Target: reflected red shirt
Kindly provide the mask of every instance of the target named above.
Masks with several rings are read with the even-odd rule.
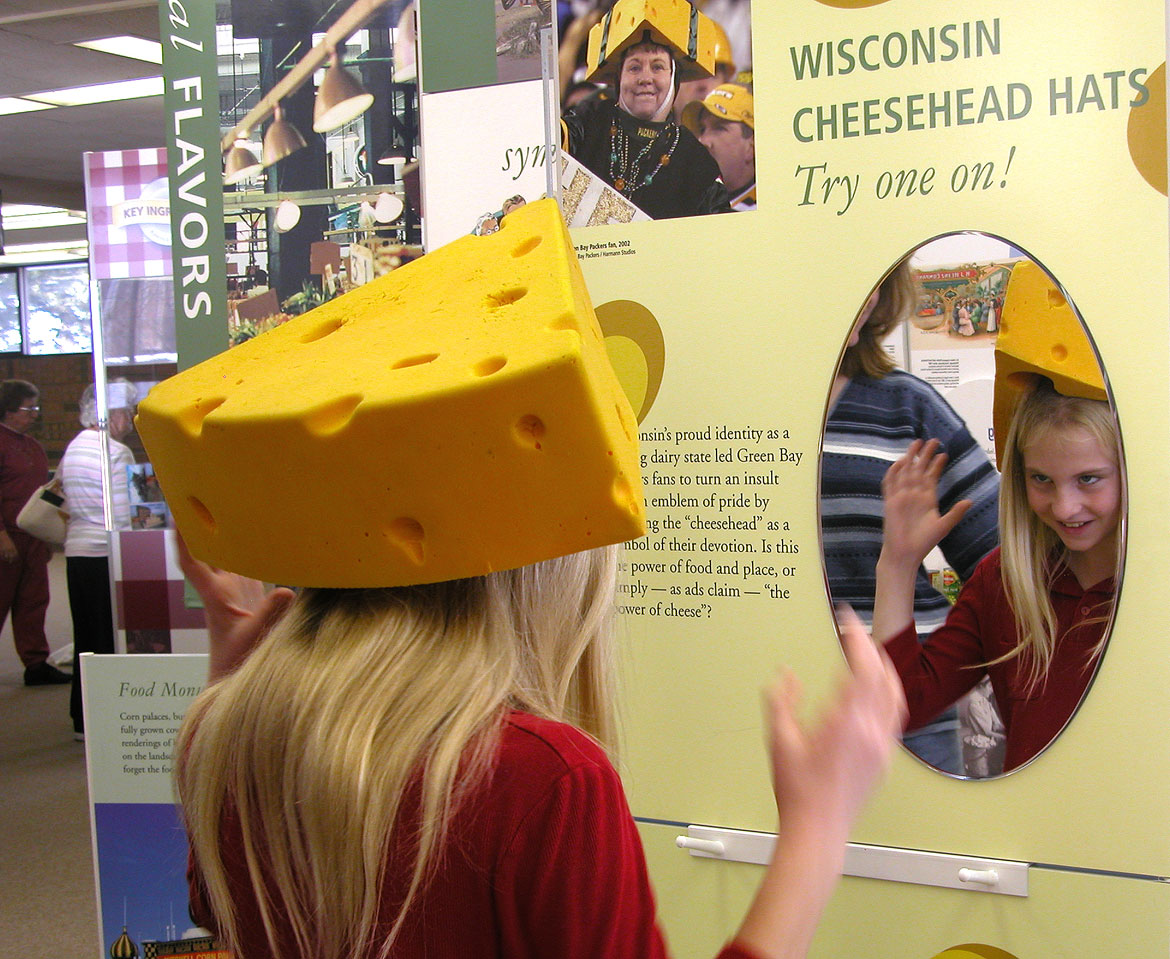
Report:
[[[986,674],[990,678],[1006,734],[1005,771],[1022,765],[1042,751],[1061,731],[1081,701],[1092,678],[1096,662],[1093,651],[1105,631],[1115,590],[1112,577],[1084,590],[1070,571],[1061,572],[1050,590],[1059,638],[1046,682],[1028,692],[1020,657],[990,666],[983,665],[1013,650],[1018,642],[1016,622],[1003,589],[999,548],[983,559],[962,590],[944,625],[920,645],[912,623],[884,644],[904,685],[910,714],[906,729],[922,726],[976,685]]]

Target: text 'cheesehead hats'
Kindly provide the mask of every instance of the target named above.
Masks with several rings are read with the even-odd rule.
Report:
[[[1106,401],[1108,397],[1102,373],[1095,352],[1081,323],[1059,288],[1039,266],[1030,261],[1021,261],[1014,266],[1007,287],[996,341],[995,358],[996,369],[993,420],[997,465],[1002,463],[1003,448],[1015,410],[1021,398],[1033,388],[1039,376],[1048,377],[1058,393],[1067,396]]]
[[[463,238],[161,383],[140,403],[137,426],[181,533],[194,556],[215,566],[273,583],[320,587],[376,587],[424,583],[480,575],[639,537],[645,530],[635,416],[608,360],[603,338],[558,208],[551,198],[517,209],[494,235]]]
[[[718,119],[729,122],[742,122],[754,131],[754,98],[752,92],[742,85],[734,84],[722,84],[710,92],[703,100],[690,102],[683,109],[681,117],[682,123],[697,137],[701,132],[701,115],[705,112]]]
[[[714,22],[685,0],[620,0],[591,28],[588,39],[586,81],[616,84],[624,50],[648,41],[669,49],[676,63],[676,78],[679,82],[714,77],[716,33]]]

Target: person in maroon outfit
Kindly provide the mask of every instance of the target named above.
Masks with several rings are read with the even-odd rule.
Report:
[[[6,380],[0,384],[0,503],[3,525],[0,535],[0,624],[11,614],[15,646],[24,668],[24,684],[30,686],[65,684],[71,681],[70,675],[55,668],[48,660],[50,650],[45,631],[45,617],[50,597],[47,565],[51,554],[49,546],[19,529],[16,522],[19,512],[32,495],[48,478],[48,462],[44,449],[28,433],[37,421],[39,392],[34,385],[22,380]]]
[[[188,871],[192,918],[228,942],[237,959],[428,957],[432,959],[667,959],[640,839],[607,749],[581,727],[598,728],[581,702],[575,724],[556,718],[565,712],[529,689],[490,709],[456,765],[454,808],[424,811],[436,744],[425,742],[414,770],[399,778],[398,807],[386,821],[377,817],[390,771],[370,757],[376,739],[403,735],[387,695],[421,704],[467,682],[480,693],[492,684],[480,661],[482,638],[474,627],[458,638],[433,636],[429,623],[458,631],[477,619],[485,593],[508,597],[531,627],[537,606],[560,621],[608,619],[617,551],[603,548],[552,561],[588,592],[571,603],[546,563],[485,577],[382,590],[273,590],[192,559],[180,542],[181,567],[204,599],[211,642],[210,685],[186,717],[178,745],[177,780],[193,846]],[[766,705],[775,794],[782,827],[773,858],[744,922],[718,959],[801,959],[841,870],[850,826],[885,766],[905,714],[897,677],[854,615],[847,615],[842,638],[852,675],[819,725],[809,730],[795,718],[797,685],[787,676],[769,691]],[[335,908],[348,893],[346,866],[363,847],[356,872],[369,912],[355,935],[331,924],[317,900]],[[443,655],[433,647],[452,647],[452,666],[436,676],[405,678],[413,659]],[[448,814],[438,849],[418,873],[422,824]],[[266,735],[263,702],[279,703],[279,733]],[[378,786],[356,816],[345,809],[366,782]],[[575,685],[588,684],[596,649],[585,649]],[[355,717],[333,738],[329,728],[352,698]],[[349,670],[340,699],[331,673]],[[288,672],[279,663],[289,652],[297,662]],[[265,794],[278,799],[270,813],[263,809]],[[443,726],[459,722],[444,708]]]
[[[934,715],[989,675],[1006,733],[1005,772],[1027,764],[1052,742],[1069,721],[1087,690],[1103,650],[1114,606],[1121,547],[1119,525],[1125,498],[1116,421],[1107,401],[1060,395],[1047,378],[1041,378],[1018,403],[1001,454],[1000,547],[983,559],[965,586],[944,624],[919,646],[912,618],[914,573],[927,553],[960,519],[971,502],[964,501],[939,514],[937,485],[946,460],[936,441],[912,443],[905,455],[890,467],[882,484],[885,506],[883,545],[877,567],[873,634],[891,657],[905,688],[910,724]]]

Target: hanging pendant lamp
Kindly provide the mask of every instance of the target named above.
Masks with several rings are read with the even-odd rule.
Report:
[[[228,153],[225,162],[225,171],[223,181],[225,185],[235,184],[260,172],[262,165],[250,148],[246,139],[240,136]]]
[[[286,198],[280,202],[276,210],[274,221],[277,231],[281,233],[289,232],[299,222],[301,211],[298,205],[293,201]]]
[[[374,96],[367,92],[356,77],[342,66],[336,48],[330,53],[330,65],[326,70],[315,100],[313,130],[320,133],[333,131],[361,115],[373,102]]]
[[[405,162],[411,160],[411,150],[399,135],[395,134],[387,148],[381,155],[376,162],[381,165],[392,165],[396,163]]]
[[[303,136],[292,123],[284,119],[281,107],[278,103],[274,110],[274,118],[264,137],[262,158],[264,167],[270,166],[307,145]]]

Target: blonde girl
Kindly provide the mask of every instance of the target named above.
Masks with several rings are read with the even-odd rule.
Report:
[[[225,939],[238,959],[349,959],[387,956],[656,959],[666,954],[636,830],[610,757],[615,737],[611,669],[615,547],[589,551],[485,577],[385,589],[271,591],[182,555],[183,568],[205,598],[212,644],[210,685],[194,704],[180,734],[177,780],[190,836],[193,916]],[[819,726],[807,731],[794,717],[797,690],[789,679],[770,690],[767,708],[774,789],[784,829],[757,896],[723,959],[794,959],[803,955],[840,870],[849,826],[882,770],[902,719],[901,693],[891,668],[854,618],[844,629],[852,675]]]
[[[911,622],[913,574],[923,557],[961,518],[970,504],[962,501],[940,515],[936,484],[946,462],[935,441],[914,443],[890,469],[883,484],[885,503],[884,543],[878,565],[873,634],[890,655],[906,690],[911,725],[951,703],[988,674],[1006,730],[1005,772],[1030,761],[1052,741],[1071,717],[1087,688],[1107,638],[1120,562],[1124,486],[1116,421],[1107,402],[1061,395],[1042,377],[1015,410],[1004,448],[1000,506],[1001,547],[983,560],[967,583],[944,625],[919,648]]]
[[[867,624],[872,618],[875,595],[875,570],[882,546],[882,480],[891,462],[916,439],[938,438],[947,454],[947,466],[938,483],[944,506],[968,499],[974,505],[939,544],[948,564],[963,578],[969,577],[983,557],[997,545],[998,476],[959,415],[930,384],[897,367],[883,344],[893,330],[913,313],[917,299],[909,260],[904,258],[873,292],[858,317],[832,387],[822,446],[820,500],[823,559],[833,602],[850,605]],[[956,710],[947,708],[906,734],[903,742],[915,755],[936,768],[959,776],[963,771]],[[950,608],[946,598],[932,587],[926,568],[918,567],[913,612],[920,640],[942,625]]]

